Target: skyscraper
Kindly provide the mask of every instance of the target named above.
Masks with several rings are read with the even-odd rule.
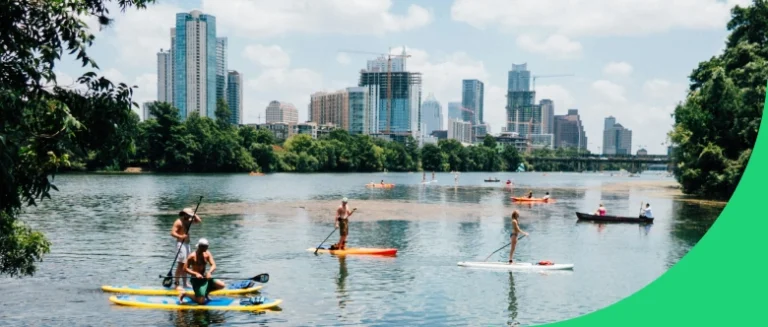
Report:
[[[421,74],[414,72],[370,72],[362,70],[358,86],[369,86],[369,110],[374,114],[371,120],[373,128],[372,133],[397,134],[409,134],[417,138],[420,129],[421,93]],[[391,86],[389,78],[391,74]],[[391,94],[391,103],[389,97]]]
[[[294,124],[298,123],[298,112],[295,106],[291,103],[275,101],[271,101],[266,109],[266,123],[283,123]]]
[[[431,92],[427,97],[422,104],[421,109],[421,120],[425,130],[422,131],[422,134],[426,135],[430,135],[434,130],[443,130],[443,123],[442,106],[437,100]]]
[[[161,49],[157,54],[157,101],[169,103],[173,103],[173,98],[172,69],[173,63],[170,50],[168,52]]]
[[[389,67],[388,58],[385,56],[381,56],[375,59],[367,61],[367,72],[387,72]],[[391,68],[393,72],[406,72],[406,58],[399,56],[392,56],[391,59]],[[402,54],[405,55],[405,49],[403,49]]]
[[[340,90],[335,92],[317,92],[311,95],[310,104],[310,121],[319,125],[332,124],[342,129],[349,130],[349,93],[345,90]]]
[[[455,119],[463,120],[461,107],[462,106],[461,102],[449,102],[448,105],[448,117],[447,115],[448,120]]]
[[[612,116],[605,118],[605,122],[603,136],[603,154],[608,155],[626,155],[631,154],[631,144],[632,134],[631,130],[624,128],[621,124],[616,123],[616,119]]]
[[[476,79],[468,80],[466,79],[462,81],[462,94],[463,120],[469,122],[473,125],[478,125],[484,123],[483,118],[484,90],[484,83]]]
[[[237,71],[233,70],[228,72],[227,77],[227,82],[226,95],[227,103],[231,113],[230,120],[231,124],[242,124],[243,120],[242,85],[242,75]]]
[[[530,71],[527,70],[527,63],[518,65],[516,64],[512,64],[512,69],[508,73],[508,91],[530,91],[530,82],[531,76]]]
[[[194,112],[198,112],[202,116],[215,118],[216,100],[217,45],[216,34],[216,20],[214,16],[204,14],[196,9],[188,13],[176,13],[176,19],[174,57],[174,105],[179,109],[182,121]]]
[[[346,90],[348,94],[349,124],[349,133],[354,135],[359,134],[370,134],[369,120],[368,117],[369,112],[368,107],[368,101],[369,87],[348,87]]]
[[[227,55],[228,39],[225,37],[218,37],[216,41],[217,41],[216,53],[216,101],[220,98],[226,101],[227,97],[226,93],[228,78],[228,64]]]
[[[554,104],[552,100],[548,99],[542,99],[539,104],[541,106],[542,116],[542,134],[554,134]]]
[[[555,148],[580,148],[586,151],[588,141],[577,109],[569,109],[567,115],[560,115],[554,116],[554,128],[553,132],[555,139],[554,144]]]

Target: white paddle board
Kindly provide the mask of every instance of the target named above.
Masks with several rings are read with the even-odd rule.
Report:
[[[477,268],[482,268],[504,270],[572,270],[574,266],[573,264],[560,264],[542,265],[537,263],[515,262],[511,264],[504,262],[458,262],[458,266]]]

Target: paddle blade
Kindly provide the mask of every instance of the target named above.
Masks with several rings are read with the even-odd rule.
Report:
[[[252,280],[261,283],[267,283],[269,280],[269,274],[265,273],[256,276],[252,278]]]
[[[162,286],[166,288],[170,288],[172,286],[173,278],[170,276],[168,276],[164,278],[162,282]]]

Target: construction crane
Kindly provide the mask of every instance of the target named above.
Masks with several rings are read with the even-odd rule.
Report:
[[[405,53],[405,48],[403,48],[403,53],[399,55],[391,53],[391,46],[387,54],[381,53],[363,51],[351,50],[340,50],[339,52],[351,53],[366,54],[371,54],[378,55],[383,57],[386,56],[387,58],[387,102],[386,123],[386,127],[385,134],[390,134],[390,119],[391,111],[392,89],[392,81],[391,77],[392,67],[392,57],[396,57],[407,58],[412,56]]]
[[[532,79],[532,90],[535,91],[536,79],[541,78],[548,78],[561,77],[565,77],[574,76],[574,74],[559,74],[557,75],[541,75],[533,76]]]

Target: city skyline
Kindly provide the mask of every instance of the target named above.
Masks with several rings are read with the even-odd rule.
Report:
[[[91,53],[101,66],[101,73],[113,80],[139,86],[134,99],[138,104],[157,99],[157,51],[168,48],[168,35],[176,14],[196,9],[216,17],[218,36],[228,37],[228,65],[243,73],[243,123],[255,123],[271,100],[293,102],[299,110],[300,122],[307,119],[310,94],[316,91],[341,89],[356,85],[360,68],[376,57],[341,53],[340,49],[400,53],[404,44],[412,57],[407,60],[407,70],[423,73],[423,94],[433,93],[443,105],[443,114],[447,119],[447,103],[461,101],[461,79],[478,79],[485,83],[484,115],[494,134],[499,132],[504,118],[504,99],[511,65],[526,63],[532,75],[571,74],[575,77],[536,80],[536,99],[553,99],[556,115],[563,115],[570,109],[578,109],[589,139],[588,149],[596,153],[601,146],[603,119],[611,114],[634,132],[633,143],[647,145],[650,153],[666,153],[664,142],[673,120],[670,115],[676,103],[684,99],[690,71],[723,48],[730,6],[740,1],[702,0],[698,6],[671,3],[663,8],[650,8],[662,21],[637,21],[615,6],[599,1],[578,7],[566,3],[564,10],[544,10],[554,3],[545,0],[520,9],[498,0],[492,12],[482,9],[483,4],[470,1],[370,1],[369,5],[352,3],[342,7],[332,2],[315,1],[311,6],[264,6],[258,1],[234,0],[226,3],[205,0],[163,2],[141,11],[122,13],[110,7],[116,13],[114,25],[102,31],[94,30],[97,39],[109,41],[96,43]],[[75,61],[66,59],[58,67],[59,79],[64,84],[83,71]],[[609,21],[587,21],[589,13],[622,18]],[[525,17],[538,17],[536,12],[552,12],[546,23]],[[643,1],[630,1],[622,6],[645,7]],[[445,42],[445,34],[451,35],[451,42]],[[280,21],[269,17],[286,17]],[[684,41],[687,47],[676,46]],[[516,19],[504,20],[505,15]],[[676,51],[657,51],[671,48]]]

